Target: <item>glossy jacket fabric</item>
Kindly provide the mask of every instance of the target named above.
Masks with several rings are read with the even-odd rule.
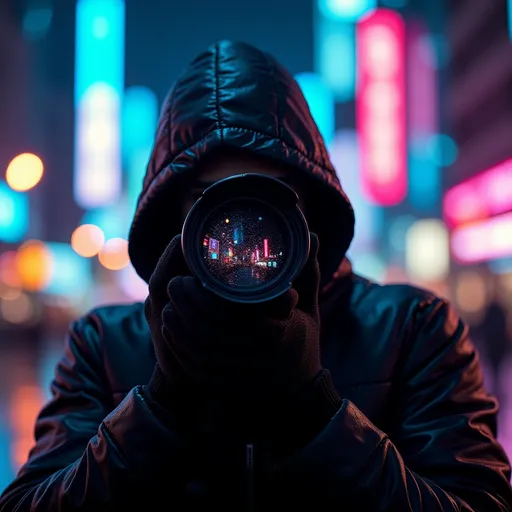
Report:
[[[350,242],[353,219],[349,203],[343,195],[317,131],[292,79],[269,57],[246,45],[222,41],[200,56],[179,81],[164,110],[130,242],[132,258],[139,273],[147,279],[164,240],[151,241],[156,228],[179,229],[178,223],[170,228],[162,220],[166,198],[174,194],[169,186],[211,146],[222,143],[236,145],[293,163],[301,173],[309,173],[329,208],[324,214],[343,213],[336,236],[324,235],[323,271],[344,260],[335,277],[321,294],[322,360],[344,402],[324,430],[287,460],[273,461],[255,446],[254,459],[256,478],[251,489],[246,486],[244,446],[235,448],[221,436],[213,446],[174,428],[172,419],[150,399],[145,388],[156,361],[142,305],[100,307],[72,325],[52,386],[53,397],[37,419],[35,447],[13,483],[0,498],[0,512],[136,510],[206,510],[218,506],[225,510],[311,510],[512,512],[509,462],[496,437],[496,402],[484,391],[478,357],[464,326],[448,303],[426,292],[406,285],[381,286],[354,275],[343,255]],[[266,95],[253,85],[259,80],[267,84]]]

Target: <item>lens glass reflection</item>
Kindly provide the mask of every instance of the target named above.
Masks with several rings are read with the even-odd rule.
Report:
[[[264,285],[278,276],[283,269],[285,258],[285,226],[279,214],[271,208],[258,201],[244,201],[242,205],[238,201],[227,203],[213,212],[205,222],[206,229],[203,235],[203,256],[207,268],[214,278],[223,284],[233,288],[246,289]]]

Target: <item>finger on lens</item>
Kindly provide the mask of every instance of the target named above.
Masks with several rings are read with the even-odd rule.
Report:
[[[293,283],[293,288],[298,292],[298,302],[297,306],[301,309],[308,309],[318,302],[318,294],[320,278],[320,273],[317,256],[318,255],[319,243],[317,235],[314,233],[310,233],[310,251],[307,262]]]
[[[155,308],[161,311],[168,302],[167,291],[167,287],[170,280],[175,276],[187,273],[187,267],[184,258],[181,245],[181,235],[177,235],[171,241],[161,256],[151,277],[149,283],[149,293],[153,304]]]

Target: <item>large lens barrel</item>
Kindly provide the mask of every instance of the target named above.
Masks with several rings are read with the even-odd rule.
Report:
[[[304,216],[298,205],[298,197],[294,190],[278,179],[261,174],[240,174],[217,182],[205,190],[189,212],[184,224],[182,234],[182,247],[186,261],[191,271],[207,289],[228,300],[243,303],[257,303],[273,299],[288,290],[306,262],[309,252],[309,230]]]

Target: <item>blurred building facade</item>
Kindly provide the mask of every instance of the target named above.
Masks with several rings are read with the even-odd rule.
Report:
[[[473,327],[473,336],[489,365],[490,386],[504,404],[507,400],[505,390],[511,385],[504,376],[512,349],[512,255],[510,249],[512,238],[512,146],[509,138],[512,125],[512,48],[510,37],[510,2],[503,0],[476,3],[451,0],[447,34],[450,48],[447,90],[450,131],[458,147],[458,158],[451,167],[445,181],[447,189],[444,204],[445,220],[451,229],[454,285],[454,295],[459,308]]]
[[[509,8],[507,0],[495,0],[480,4],[451,0],[446,33],[449,41],[449,79],[447,83],[447,108],[450,132],[458,146],[458,157],[445,175],[444,218],[451,231],[454,276],[468,277],[468,283],[478,283],[479,278],[483,280],[482,285],[460,285],[467,297],[473,297],[474,305],[470,299],[460,308],[476,315],[475,320],[483,317],[484,303],[497,299],[509,313],[512,306],[512,255],[510,249],[512,234],[512,150],[509,133],[512,126],[512,97],[509,92],[512,86],[512,47],[510,39]],[[486,291],[484,298],[478,290]],[[476,293],[469,293],[472,288]]]
[[[507,0],[491,0],[487,2],[465,2],[461,0],[451,0],[450,5],[447,35],[449,43],[449,79],[447,83],[447,110],[451,133],[459,148],[458,158],[447,174],[446,185],[451,186],[511,158],[512,154],[509,132],[512,125],[512,51],[509,32]]]

